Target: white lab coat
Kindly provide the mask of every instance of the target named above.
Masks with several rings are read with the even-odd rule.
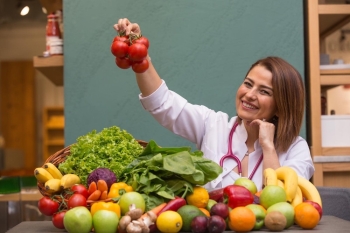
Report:
[[[190,104],[183,97],[172,91],[170,91],[164,81],[162,84],[151,96],[143,97],[140,93],[139,98],[144,108],[151,113],[156,120],[162,125],[174,133],[183,137],[196,144],[198,148],[204,153],[204,157],[212,160],[219,164],[221,157],[227,153],[229,133],[238,116],[230,118],[226,113],[220,112],[216,112],[204,106]],[[295,169],[300,176],[310,179],[314,172],[314,167],[307,142],[301,137],[297,137],[287,152],[278,154],[281,166],[289,166]],[[232,170],[238,165],[233,159],[226,159],[223,166],[223,172],[214,180],[204,186],[209,190],[217,189],[234,183],[240,176]],[[247,138],[247,133],[243,123],[236,128],[232,141],[232,151],[241,162],[247,150],[245,142]],[[255,151],[249,154],[248,172],[249,176],[257,163],[262,153],[262,149],[257,139],[254,145]],[[259,190],[263,187],[263,167],[261,163],[252,179]]]

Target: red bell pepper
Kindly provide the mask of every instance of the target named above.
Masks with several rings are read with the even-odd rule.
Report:
[[[225,187],[223,193],[224,193],[224,197],[226,201],[228,206],[233,209],[239,206],[245,206],[254,202],[254,198],[250,191],[246,188],[242,186],[236,185],[229,185]]]

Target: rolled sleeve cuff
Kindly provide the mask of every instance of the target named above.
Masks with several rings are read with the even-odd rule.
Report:
[[[158,87],[159,88],[150,95],[145,97],[142,96],[142,94],[139,94],[139,99],[144,109],[148,111],[152,111],[160,107],[161,106],[163,101],[164,101],[164,97],[167,93],[168,92],[168,88],[164,80],[162,80],[162,84]]]

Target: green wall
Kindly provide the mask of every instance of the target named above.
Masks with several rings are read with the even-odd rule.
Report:
[[[90,0],[78,1],[64,0],[64,80],[66,125],[65,132],[66,145],[74,143],[77,137],[95,129],[99,131],[106,127],[116,125],[130,132],[135,138],[148,141],[152,139],[164,146],[193,146],[191,143],[173,134],[159,125],[142,107],[138,99],[139,91],[132,71],[117,68],[110,50],[110,44],[116,33],[113,28],[118,19],[126,17],[140,25],[144,36],[148,37],[151,43],[149,51],[153,64],[171,89],[179,93],[193,103],[205,105],[215,110],[226,112],[233,116],[235,112],[235,93],[250,65],[258,59],[272,55],[283,57],[293,65],[304,75],[304,45],[303,0],[225,0],[215,1],[211,0],[175,1],[153,0],[149,1],[133,0]],[[300,135],[306,136],[305,125]]]

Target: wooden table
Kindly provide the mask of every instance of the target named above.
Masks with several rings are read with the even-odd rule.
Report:
[[[350,222],[336,217],[330,216],[323,216],[318,226],[312,230],[312,233],[340,233],[349,232],[350,226]],[[13,228],[6,232],[9,233],[17,233],[21,232],[32,233],[44,232],[47,233],[62,232],[66,232],[65,230],[61,230],[54,227],[51,221],[26,221],[28,222],[23,222],[19,224]],[[293,233],[306,232],[310,233],[310,230],[303,230],[299,227],[295,226],[291,226],[288,230],[282,231],[284,232]],[[271,232],[265,229],[258,231],[253,232]],[[226,232],[232,232],[231,230]]]

